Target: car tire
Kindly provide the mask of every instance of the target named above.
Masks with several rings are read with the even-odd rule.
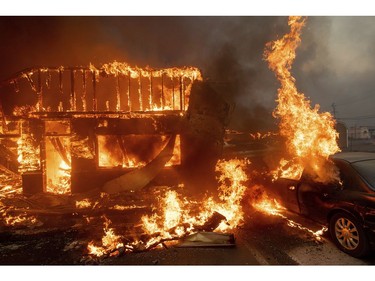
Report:
[[[352,215],[348,213],[340,212],[332,216],[330,220],[329,229],[330,234],[337,247],[344,252],[352,256],[357,258],[366,256],[369,252],[370,248],[368,239],[361,223]]]

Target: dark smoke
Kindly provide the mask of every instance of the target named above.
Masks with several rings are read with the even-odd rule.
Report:
[[[87,65],[91,63],[98,65],[116,60],[140,66],[149,65],[156,68],[189,65],[199,67],[212,86],[230,102],[236,106],[229,126],[234,129],[250,131],[269,131],[278,122],[270,115],[275,106],[278,83],[263,58],[263,51],[266,43],[279,37],[288,32],[287,17],[251,17],[0,17],[0,81],[22,69],[33,66]],[[297,51],[297,59],[293,68],[299,90],[311,98],[313,104],[320,103],[324,111],[331,111],[331,103],[336,103],[339,117],[358,115],[358,111],[367,113],[374,101],[371,90],[375,87],[374,70],[371,58],[374,54],[373,41],[374,17],[310,17],[303,32],[301,46]],[[355,101],[356,108],[347,106]]]
[[[306,96],[310,97],[312,104],[320,104],[323,111],[331,111],[335,108],[336,118],[349,126],[354,125],[375,125],[374,107],[375,99],[373,92],[375,88],[375,66],[373,62],[375,54],[374,47],[375,17],[309,17],[302,34],[302,43],[297,52],[297,58],[293,67],[293,73],[297,80],[297,84],[300,91],[304,92]]]

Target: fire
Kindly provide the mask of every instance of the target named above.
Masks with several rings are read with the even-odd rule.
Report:
[[[263,133],[257,132],[255,133],[250,133],[250,137],[255,140],[259,140],[267,138],[271,136],[277,135],[275,134],[277,133],[269,132]]]
[[[145,216],[141,219],[146,232],[150,234],[160,232],[164,238],[169,238],[173,236],[168,232],[171,228],[176,228],[174,231],[180,235],[186,233],[183,228],[178,226],[185,225],[187,233],[197,227],[203,225],[216,211],[226,218],[226,222],[222,222],[216,229],[218,231],[224,231],[235,228],[242,222],[244,213],[242,209],[241,202],[245,192],[246,188],[244,184],[248,178],[243,168],[250,162],[246,160],[233,159],[228,161],[224,160],[219,160],[216,166],[216,171],[220,173],[219,180],[220,185],[218,189],[220,202],[216,202],[212,197],[209,197],[200,205],[198,215],[190,215],[195,212],[194,208],[196,204],[186,198],[180,198],[176,192],[170,191],[166,193],[162,201],[163,214],[161,216],[156,214],[150,217]]]
[[[86,208],[90,208],[92,204],[89,199],[82,199],[84,200],[76,201],[75,205],[77,206],[75,207],[81,209]]]
[[[56,194],[69,194],[71,190],[70,186],[71,180],[71,168],[65,161],[61,160],[60,165],[59,165],[57,174],[52,178],[54,179],[49,179],[49,181],[47,185],[47,192],[50,192]]]
[[[104,235],[101,241],[102,242],[102,246],[96,246],[93,241],[90,242],[87,247],[89,254],[94,255],[100,257],[104,255],[122,247],[124,247],[124,245],[121,241],[121,236],[115,234],[114,229],[109,227],[111,223],[111,221],[104,216],[104,229],[103,227]]]
[[[36,225],[38,222],[38,220],[33,216],[28,216],[25,212],[25,214],[16,215],[14,216],[5,212],[1,215],[3,216],[3,220],[6,226],[17,226],[21,225],[26,226]]]
[[[21,136],[17,142],[18,161],[20,165],[19,167],[19,171],[21,174],[28,171],[34,171],[40,169],[40,148],[36,145],[33,136],[29,132],[29,130],[27,122],[22,122],[21,125]]]
[[[144,77],[151,77],[151,75],[154,77],[160,77],[164,74],[171,77],[184,77],[188,78],[192,80],[202,80],[201,72],[197,68],[193,67],[186,67],[178,68],[176,67],[172,68],[168,68],[160,70],[156,70],[149,67],[142,68],[138,67],[133,67],[125,62],[119,62],[115,61],[111,63],[103,64],[102,67],[106,74],[111,74],[116,76],[120,75],[128,75],[130,74],[132,78],[137,78],[141,75]],[[99,71],[92,65],[89,66],[92,71]]]
[[[139,206],[134,204],[132,205],[127,206],[121,205],[116,204],[116,205],[112,206],[114,207],[109,207],[109,209],[117,210],[121,211],[135,209],[139,209],[147,207],[144,205],[139,205]]]
[[[265,192],[262,192],[260,198],[259,198],[251,203],[254,208],[258,211],[268,215],[277,216],[285,220],[289,227],[297,228],[301,230],[305,231],[312,235],[318,242],[322,240],[322,236],[328,229],[324,225],[320,230],[314,231],[290,219],[282,213],[286,210],[277,200],[269,198]],[[253,188],[261,188],[257,186]]]
[[[310,102],[303,94],[298,92],[295,83],[295,79],[290,72],[292,64],[296,56],[296,48],[300,45],[301,39],[300,37],[302,28],[305,24],[305,18],[301,17],[290,17],[288,23],[290,27],[290,33],[286,34],[281,39],[267,43],[264,55],[269,64],[269,68],[274,72],[281,85],[278,91],[277,107],[274,112],[274,116],[280,119],[280,135],[286,137],[286,144],[290,159],[283,159],[280,163],[279,168],[275,171],[276,177],[280,176],[297,179],[301,176],[304,167],[311,173],[317,175],[317,181],[324,182],[328,182],[337,178],[337,174],[331,169],[324,168],[329,156],[339,151],[337,140],[338,134],[334,128],[335,122],[331,114],[327,112],[319,113],[319,104],[311,109]]]
[[[116,76],[114,77],[126,76],[130,79],[137,79],[138,83],[137,93],[139,105],[141,111],[181,110],[186,110],[189,102],[189,94],[192,86],[192,82],[196,80],[202,81],[202,76],[200,70],[194,67],[168,68],[157,70],[147,66],[143,68],[131,66],[127,63],[114,61],[114,62],[103,64],[100,70],[91,64],[89,68],[92,73],[96,73],[97,78],[101,69],[106,74]],[[161,88],[161,97],[156,100],[153,94],[152,82],[156,78],[163,80]],[[147,98],[147,103],[144,104],[142,89],[142,79],[147,79],[148,81],[149,94]],[[130,96],[130,86],[127,91],[127,97],[129,110],[132,108],[132,102]],[[120,110],[120,97],[119,90],[117,90],[117,104],[116,108]],[[171,80],[173,85],[171,88],[164,85],[164,80]],[[191,81],[185,84],[185,80]],[[178,86],[175,84],[178,79]]]
[[[164,239],[169,239],[175,237],[180,237],[186,233],[186,229],[182,225],[185,223],[192,224],[188,223],[191,219],[189,215],[188,204],[179,198],[179,196],[176,191],[167,191],[161,201],[162,214],[155,213],[150,217],[146,215],[141,218],[143,225],[142,225],[145,232],[150,235],[155,235],[153,234],[158,233],[157,237],[151,239],[146,243],[146,247],[158,242]]]
[[[235,228],[240,224],[243,219],[243,215],[244,215],[241,204],[241,201],[244,195],[246,188],[244,184],[248,179],[245,169],[246,165],[251,163],[247,160],[233,159],[228,161],[222,160],[217,163],[216,167],[216,171],[221,173],[218,179],[220,184],[219,191],[219,197],[222,201],[214,210],[225,216],[227,220],[228,224],[222,223],[218,228],[223,231],[227,229]]]
[[[195,232],[207,222],[215,212],[219,213],[225,217],[227,221],[223,221],[213,230],[218,231],[225,231],[236,228],[242,223],[244,215],[241,204],[246,188],[244,184],[248,179],[244,168],[250,163],[248,160],[232,159],[233,160],[219,160],[216,166],[216,171],[220,173],[218,178],[220,185],[218,188],[219,196],[219,202],[215,201],[213,197],[209,197],[202,202],[197,202],[182,196],[173,190],[169,190],[157,198],[158,205],[153,207],[157,211],[151,215],[145,215],[141,217],[141,225],[144,232],[149,235],[148,241],[139,241],[123,246],[130,251],[140,247],[144,249],[148,249],[160,244],[164,241],[176,239]],[[120,236],[115,235],[113,231],[109,231],[108,224],[103,228],[105,233],[102,239],[102,246],[95,246],[92,241],[88,246],[89,253],[93,255],[100,256],[107,254],[120,246]],[[119,211],[124,208],[118,207]],[[112,241],[111,243],[105,241]]]

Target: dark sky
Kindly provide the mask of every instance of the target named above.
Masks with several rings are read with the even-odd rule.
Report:
[[[231,126],[238,129],[251,130],[268,130],[275,122],[271,114],[274,107],[278,82],[263,59],[263,52],[266,42],[280,37],[288,30],[286,17],[257,17],[253,16],[243,17],[195,17],[0,17],[0,81],[23,68],[35,66],[70,66],[79,65],[86,66],[90,63],[98,65],[116,60],[140,66],[149,65],[154,68],[189,65],[199,67],[207,78],[219,85],[219,89],[226,98],[236,104]],[[302,43],[297,52],[297,58],[292,71],[297,80],[298,89],[311,99],[313,105],[318,102],[323,110],[332,111],[332,103],[335,103],[337,116],[348,123],[360,125],[375,124],[375,95],[373,91],[375,87],[375,50],[374,45],[375,17],[309,17],[302,35]]]

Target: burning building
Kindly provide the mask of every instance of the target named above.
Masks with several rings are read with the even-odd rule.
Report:
[[[1,123],[0,146],[2,155],[0,164],[4,173],[22,176],[23,194],[33,194],[43,192],[50,192],[58,194],[80,193],[98,189],[111,193],[134,189],[144,186],[163,171],[167,173],[191,166],[201,159],[205,159],[205,163],[215,163],[222,149],[224,130],[224,126],[227,121],[229,106],[214,90],[203,81],[201,73],[197,68],[190,67],[159,69],[132,67],[125,63],[113,62],[97,68],[92,65],[88,67],[44,67],[27,69],[15,74],[1,84]]]

